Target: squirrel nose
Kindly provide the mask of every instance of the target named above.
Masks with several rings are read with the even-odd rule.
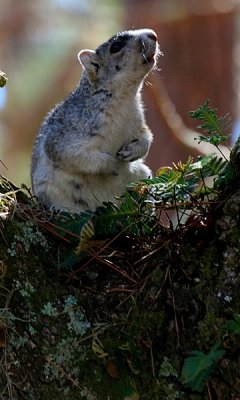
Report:
[[[152,32],[151,32],[147,34],[148,38],[152,39],[153,41],[157,42],[157,38],[158,40],[157,35],[153,30]]]

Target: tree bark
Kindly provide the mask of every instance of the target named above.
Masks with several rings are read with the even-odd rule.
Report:
[[[229,328],[229,319],[234,327],[238,320],[233,318],[240,310],[239,286],[240,282],[239,264],[240,252],[240,141],[233,150],[229,167],[229,179],[222,184],[217,201],[207,212],[196,212],[182,225],[175,229],[165,226],[159,221],[157,232],[152,236],[127,235],[123,232],[115,237],[103,238],[78,257],[74,251],[76,244],[70,244],[75,234],[68,223],[65,227],[65,236],[56,237],[58,231],[47,213],[39,210],[29,195],[18,189],[1,177],[0,219],[0,277],[1,281],[0,358],[0,395],[2,400],[79,399],[147,399],[216,399],[220,400],[239,399],[240,389],[239,360],[239,330]],[[186,385],[182,376],[182,368],[185,360],[194,349],[208,355],[213,346],[219,346],[224,353],[211,371],[207,369],[209,375],[199,392]]]

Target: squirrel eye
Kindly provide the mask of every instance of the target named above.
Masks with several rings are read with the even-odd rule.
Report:
[[[118,40],[114,42],[113,42],[111,46],[110,47],[110,53],[113,54],[117,53],[125,46],[125,42],[123,41]]]

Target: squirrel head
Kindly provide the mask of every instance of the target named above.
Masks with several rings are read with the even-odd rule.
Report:
[[[108,87],[111,91],[115,86],[119,89],[122,85],[126,88],[130,86],[134,86],[138,87],[150,71],[155,67],[158,55],[161,54],[157,40],[157,35],[152,29],[141,29],[139,30],[131,30],[118,33],[97,48],[96,51],[86,49],[79,52],[78,58],[86,72],[89,82],[94,85]]]

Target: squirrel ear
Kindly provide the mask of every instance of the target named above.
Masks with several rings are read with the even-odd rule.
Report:
[[[78,58],[82,66],[87,70],[90,80],[95,80],[97,79],[97,75],[100,67],[99,62],[98,63],[96,52],[92,50],[90,50],[86,49],[88,50],[83,50],[78,53]]]
[[[91,64],[91,62],[95,60],[96,56],[96,55],[95,51],[86,49],[87,50],[81,50],[78,54],[78,58],[83,67],[88,68],[89,64]]]

